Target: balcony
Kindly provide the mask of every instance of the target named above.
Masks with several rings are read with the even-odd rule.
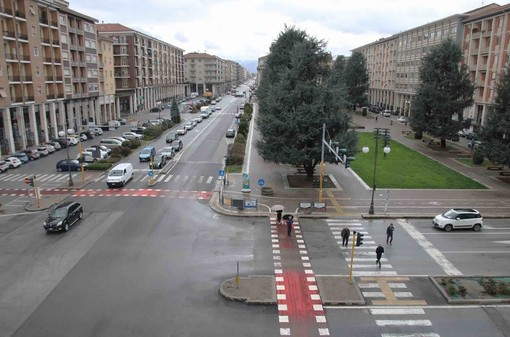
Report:
[[[13,12],[13,9],[12,8],[8,8],[1,5],[0,6],[0,13],[4,13],[12,16]]]
[[[68,29],[69,32],[71,33],[75,33],[76,31],[77,30],[73,27],[69,26]]]
[[[23,40],[28,41],[28,35],[26,34],[18,34],[18,38],[19,40]]]
[[[3,33],[4,38],[10,38],[14,39],[15,37],[14,31],[4,30]]]
[[[19,10],[17,10],[15,11],[15,15],[17,18],[21,18],[26,19],[26,14],[23,12]]]
[[[8,80],[11,82],[20,82],[21,80],[21,76],[17,75],[8,75]]]
[[[46,25],[48,25],[49,22],[47,18],[45,17],[40,17],[39,20],[40,23]]]
[[[51,44],[51,42],[49,38],[41,38],[41,43],[44,44],[49,44],[47,45]]]
[[[26,95],[28,96],[23,96],[23,101],[25,102],[34,101],[34,96],[30,96]]]

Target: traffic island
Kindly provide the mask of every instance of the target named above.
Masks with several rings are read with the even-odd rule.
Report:
[[[345,276],[322,276],[316,275],[316,279],[323,305],[365,305],[365,300],[359,287],[353,278],[349,283],[349,277]]]
[[[510,276],[430,276],[432,282],[438,289],[444,298],[451,304],[485,304],[510,303]]]
[[[219,291],[221,295],[230,300],[245,302],[248,304],[277,304],[276,293],[276,285],[274,276],[248,276],[246,277],[239,277],[237,283],[235,278],[229,279],[223,282],[220,286]]]

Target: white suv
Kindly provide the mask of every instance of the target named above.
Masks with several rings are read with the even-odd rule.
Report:
[[[436,216],[433,220],[433,225],[437,228],[443,229],[447,232],[449,232],[453,229],[458,229],[471,228],[475,231],[480,231],[483,225],[483,219],[481,215],[477,210],[473,209],[451,209],[446,212],[442,214]]]

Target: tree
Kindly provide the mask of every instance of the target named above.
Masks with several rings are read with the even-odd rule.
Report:
[[[171,113],[171,118],[172,122],[177,123],[175,124],[180,123],[181,119],[180,118],[179,109],[177,103],[175,99],[173,99],[170,111]]]
[[[344,75],[344,79],[347,92],[347,96],[348,104],[354,109],[358,106],[366,105],[367,99],[366,93],[367,93],[369,86],[369,77],[365,58],[363,54],[359,52],[354,52],[345,64]]]
[[[257,94],[259,100],[260,112],[257,120],[261,138],[256,144],[259,154],[266,160],[277,163],[300,164],[305,168],[308,177],[312,177],[315,166],[321,161],[322,128],[324,122],[327,127],[328,134],[332,140],[348,130],[350,118],[347,114],[341,112],[341,107],[345,102],[344,97],[338,97],[325,83],[331,71],[330,65],[331,55],[324,51],[325,43],[307,35],[304,31],[294,28],[286,28],[271,46],[264,72]]]
[[[418,134],[426,132],[432,136],[441,139],[441,147],[446,149],[446,140],[455,137],[460,130],[469,127],[471,121],[463,119],[463,110],[473,104],[473,98],[474,87],[469,78],[468,70],[466,65],[460,65],[462,58],[461,50],[450,38],[432,48],[429,53],[424,59],[420,71],[420,83],[413,104],[414,110],[410,120],[412,129]]]
[[[496,85],[496,95],[494,103],[491,107],[485,124],[482,128],[480,134],[481,143],[479,147],[481,152],[490,160],[494,163],[503,165],[510,166],[510,69],[507,68],[505,73]]]

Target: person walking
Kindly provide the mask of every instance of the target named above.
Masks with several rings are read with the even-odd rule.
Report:
[[[393,238],[394,226],[391,222],[390,224],[387,228],[386,232],[387,236],[386,243],[392,245]]]
[[[376,256],[377,260],[376,261],[376,266],[377,264],[380,269],[381,267],[381,263],[380,261],[382,257],[383,252],[384,254],[384,249],[380,243],[376,249]]]
[[[350,237],[350,232],[349,228],[345,227],[344,227],[341,232],[342,242],[342,246],[348,247],[349,235]]]
[[[293,216],[289,216],[287,220],[287,232],[289,238],[291,236],[291,232],[293,227]]]
[[[282,214],[283,210],[277,210],[276,212],[277,216],[276,221],[279,226],[281,223],[282,218]]]

